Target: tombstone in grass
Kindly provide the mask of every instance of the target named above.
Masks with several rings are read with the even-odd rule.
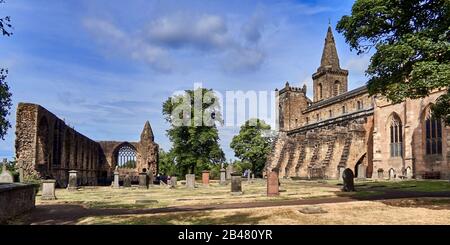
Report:
[[[42,194],[41,199],[44,200],[54,200],[56,199],[55,192],[55,186],[56,180],[52,179],[42,180]]]
[[[186,174],[185,179],[186,177],[186,186],[187,188],[191,188],[191,189],[195,188],[195,174]]]
[[[250,182],[251,175],[252,171],[250,170],[248,170],[247,175],[247,182]]]
[[[119,179],[119,172],[116,166],[116,171],[115,169],[114,173],[113,188],[120,188]]]
[[[3,159],[2,169],[2,173],[0,175],[0,183],[13,183],[14,181],[13,175],[7,170],[7,159]]]
[[[352,170],[348,168],[346,168],[343,172],[342,176],[343,180],[343,186],[342,191],[347,192],[351,192],[355,191],[354,184],[354,175]]]
[[[251,180],[253,184],[254,178],[255,180],[255,176],[254,173],[251,173]]]
[[[231,174],[231,194],[234,195],[241,195],[242,193],[242,185],[241,174],[236,172]]]
[[[274,168],[271,172],[268,173],[267,182],[267,196],[279,196],[279,170],[278,168]]]
[[[210,172],[209,170],[206,170],[202,171],[202,182],[204,186],[209,186],[209,182]]]
[[[149,182],[148,184],[149,178],[149,177],[147,173],[146,172],[143,172],[139,173],[139,188],[142,189],[148,189],[149,187]]]
[[[130,187],[131,187],[131,177],[127,174],[126,174],[123,181],[123,186],[127,188]]]
[[[78,187],[77,172],[76,170],[70,170],[69,173],[69,180],[67,189],[70,191],[78,190],[77,189]]]
[[[176,188],[177,184],[177,177],[172,176],[170,179],[170,188]]]
[[[233,167],[231,164],[227,166],[226,171],[226,179],[229,180],[231,179],[231,175],[233,172]]]
[[[225,185],[227,184],[226,177],[226,170],[223,168],[221,168],[220,171],[220,185]]]

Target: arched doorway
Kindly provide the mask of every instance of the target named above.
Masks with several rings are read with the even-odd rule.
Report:
[[[358,178],[366,178],[366,167],[367,167],[365,163],[366,154],[363,154],[358,161],[355,166],[354,173],[355,171],[355,177]]]

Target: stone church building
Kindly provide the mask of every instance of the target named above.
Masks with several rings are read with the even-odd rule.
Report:
[[[309,179],[319,178],[338,179],[345,168],[351,168],[357,178],[388,179],[408,178],[427,179],[446,179],[450,177],[450,128],[430,115],[430,107],[440,95],[445,94],[444,90],[433,91],[428,97],[422,99],[408,100],[398,104],[393,104],[379,96],[369,96],[366,86],[360,87],[348,92],[348,70],[341,68],[331,27],[329,27],[326,36],[320,66],[312,76],[313,82],[313,99],[307,98],[305,84],[302,88],[290,86],[288,82],[280,91],[276,90],[279,101],[279,132],[266,166],[267,172],[277,167],[281,177],[293,177]]]
[[[28,103],[19,103],[16,118],[16,139],[15,143],[17,163],[24,168],[24,175],[42,178],[55,178],[59,187],[66,187],[70,170],[76,170],[79,182],[84,185],[110,184],[113,176],[114,171],[117,167],[122,176],[129,174],[133,179],[137,179],[139,172],[151,172],[156,175],[158,171],[158,154],[159,146],[154,141],[154,137],[149,121],[146,122],[138,142],[108,141],[95,141],[79,133],[55,115],[39,105]]]

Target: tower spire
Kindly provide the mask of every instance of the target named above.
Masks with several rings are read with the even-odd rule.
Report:
[[[321,60],[321,64],[319,68],[325,68],[340,69],[339,60],[336,48],[336,46],[334,38],[332,31],[331,25],[329,24],[326,37]]]
[[[144,128],[141,134],[141,142],[142,140],[146,140],[151,139],[149,140],[154,141],[154,137],[152,129],[150,125],[149,121],[146,121],[145,126],[144,124]]]

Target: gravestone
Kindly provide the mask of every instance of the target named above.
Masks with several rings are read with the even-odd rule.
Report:
[[[343,171],[342,179],[343,177],[343,186],[342,191],[347,192],[351,192],[355,191],[354,186],[354,175],[352,170],[348,168]]]
[[[119,172],[120,171],[116,170],[114,171],[114,175],[113,188],[120,188],[119,179]]]
[[[232,165],[228,165],[226,169],[226,179],[229,180],[231,179],[231,175],[233,172],[233,167]]]
[[[149,184],[149,187],[152,187],[154,184],[154,176],[152,172],[150,171],[148,174],[148,178],[149,176],[148,180]]]
[[[7,160],[5,159],[3,160],[2,169],[2,173],[0,175],[0,183],[13,183],[14,181],[12,174],[7,170],[6,165]]]
[[[223,168],[221,168],[220,171],[220,185],[226,185],[227,181],[226,180],[226,170]]]
[[[304,214],[320,214],[327,213],[329,212],[325,210],[319,206],[305,206],[298,210],[300,212]]]
[[[273,168],[271,172],[269,172],[267,180],[267,196],[278,196],[279,194],[279,172],[277,168]]]
[[[239,173],[232,173],[231,176],[231,194],[234,195],[241,195],[242,193],[242,185],[241,174]]]
[[[42,183],[42,194],[41,199],[44,200],[54,200],[56,199],[55,192],[55,186],[56,180],[52,179],[47,179],[49,180],[43,180]]]
[[[184,177],[186,177],[186,187],[189,188],[195,188],[195,174],[188,174]]]
[[[209,181],[210,171],[206,170],[205,170],[203,171],[202,172],[202,182],[204,186],[208,186],[209,185]]]
[[[247,175],[247,180],[249,183],[251,176],[251,170],[248,170]]]
[[[139,188],[144,189],[148,189],[149,187],[149,185],[148,180],[149,182],[149,177],[146,172],[141,172],[139,175]]]
[[[172,188],[176,188],[177,184],[177,177],[173,177],[173,175],[170,179],[170,187]]]
[[[131,187],[131,177],[127,174],[126,174],[123,181],[123,186],[126,187]]]
[[[251,177],[252,183],[254,181],[255,177],[254,173],[251,173]]]
[[[78,186],[77,176],[77,172],[76,170],[72,170],[70,171],[69,172],[69,180],[67,189],[70,191],[72,191],[77,190]]]
[[[344,167],[338,167],[338,177],[339,181],[343,181],[343,177],[342,179],[343,173],[345,169]]]

